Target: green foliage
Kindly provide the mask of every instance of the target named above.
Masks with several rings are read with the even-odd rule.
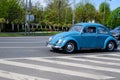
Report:
[[[0,23],[5,23],[5,19],[4,18],[0,18]]]
[[[14,21],[14,19],[20,18],[21,13],[20,10],[21,12],[19,2],[18,0],[0,0],[0,18],[4,18],[6,20],[10,22]]]
[[[58,27],[64,24],[65,23],[72,23],[71,19],[72,21],[72,11],[70,5],[67,3],[69,3],[68,0],[59,0],[61,1],[57,0],[54,0],[50,3],[49,4],[46,9],[45,14],[46,14],[45,17],[46,21],[53,23],[51,24],[57,26],[58,26]]]
[[[39,2],[37,2],[36,1],[35,6],[33,6],[31,10],[31,14],[35,16],[35,20],[31,23],[40,23],[40,25],[43,21],[44,17],[44,13],[43,8]]]
[[[110,7],[108,3],[106,2],[104,2],[100,4],[99,8],[99,12],[101,16],[100,19],[101,19],[100,22],[106,25],[106,21],[110,14]]]
[[[109,26],[111,28],[115,28],[116,26],[120,26],[120,7],[116,8],[118,9],[113,10],[109,17],[108,16],[107,22],[107,26]]]
[[[0,0],[0,18],[4,18],[9,15],[8,14],[7,12],[9,8],[8,6],[8,2],[5,0]]]
[[[84,3],[86,4],[81,3],[80,2],[76,8],[75,12],[76,18],[75,17],[77,23],[78,22],[86,22],[90,21],[95,20],[96,15],[95,17],[96,11],[96,10],[94,6],[90,3]],[[94,15],[94,16],[93,17],[93,15]]]
[[[30,11],[30,15],[31,14],[35,16],[35,20],[30,22],[32,25],[33,23],[38,24],[38,22],[41,27],[41,25],[46,26],[53,26],[58,28],[67,27],[65,28],[71,27],[72,23],[73,14],[73,10],[72,8],[74,4],[69,2],[71,1],[69,0],[45,0],[47,3],[47,5],[44,9],[39,0],[38,1],[38,2],[36,2]],[[109,4],[104,2],[100,4],[99,9],[100,10],[96,10],[94,5],[88,0],[82,0],[82,2],[79,2],[77,5],[76,3],[74,11],[75,13],[75,23],[82,22],[86,22],[93,21],[104,24],[110,27],[111,28],[113,28],[119,25],[120,25],[120,8],[115,9],[117,10],[110,11],[110,7]],[[10,23],[24,24],[25,22],[26,7],[25,0],[0,0],[0,22],[3,23],[7,22],[8,21]],[[43,31],[43,29],[38,29],[38,31]],[[34,32],[34,29],[33,30]],[[36,32],[36,29],[35,30]]]

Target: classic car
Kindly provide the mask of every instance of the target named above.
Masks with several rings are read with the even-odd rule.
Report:
[[[97,23],[78,23],[74,25],[69,29],[70,30],[66,32],[62,32],[58,34],[54,35],[50,37],[47,43],[47,47],[51,48],[53,50],[62,50],[66,53],[72,53],[76,51],[76,50],[87,49],[103,49],[109,51],[115,51],[113,50],[117,49],[118,43],[116,39],[116,38],[113,37],[109,31],[104,25]]]
[[[114,29],[110,31],[115,38],[119,40],[120,40],[120,26],[119,26]]]

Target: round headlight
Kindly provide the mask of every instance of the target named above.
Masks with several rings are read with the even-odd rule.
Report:
[[[50,37],[49,40],[50,42],[52,39],[52,37]]]
[[[59,39],[58,42],[59,45],[62,41],[62,39]]]

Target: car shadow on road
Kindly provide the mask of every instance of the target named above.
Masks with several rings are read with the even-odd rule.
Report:
[[[95,54],[93,53],[97,54],[101,54],[110,53],[108,54],[116,53],[120,53],[120,50],[110,51],[112,52],[109,51],[97,49],[92,49],[90,50],[82,50],[76,51],[73,53],[69,53],[72,54]],[[70,54],[68,53],[63,52],[65,51],[58,50],[56,51],[50,50],[51,52],[61,54]]]

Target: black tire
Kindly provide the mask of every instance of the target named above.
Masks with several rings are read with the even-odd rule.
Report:
[[[64,47],[64,52],[67,53],[71,53],[75,52],[76,48],[76,43],[73,41],[69,41],[69,43],[68,41]]]
[[[109,41],[107,44],[106,49],[108,51],[114,51],[115,49],[115,43],[113,41]]]

